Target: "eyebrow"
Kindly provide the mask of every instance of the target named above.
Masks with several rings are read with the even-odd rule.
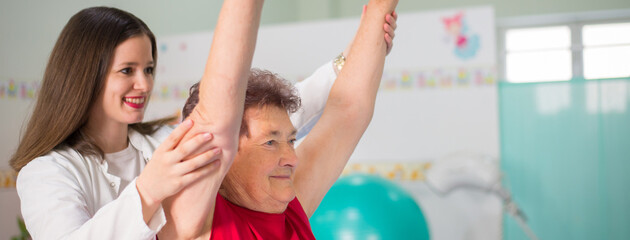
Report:
[[[117,65],[118,66],[136,66],[140,64],[137,62],[125,62]],[[146,64],[148,65],[154,65],[154,61],[151,61]]]
[[[280,131],[276,130],[273,130],[269,132],[269,135],[273,136],[277,136],[280,135]],[[289,136],[293,136],[297,134],[297,130],[295,129],[294,128]]]

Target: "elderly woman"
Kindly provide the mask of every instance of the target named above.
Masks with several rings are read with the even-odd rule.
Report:
[[[385,24],[384,17],[394,11],[397,0],[372,0],[369,4],[349,53],[348,59],[333,86],[321,118],[303,142],[295,149],[296,130],[291,123],[288,113],[293,112],[299,107],[299,99],[289,85],[270,72],[251,70],[243,104],[235,107],[242,100],[241,85],[225,93],[236,93],[223,99],[232,109],[227,112],[205,112],[208,106],[199,108],[204,101],[195,107],[196,97],[203,99],[211,88],[205,87],[207,79],[202,80],[198,92],[194,87],[186,109],[193,109],[189,116],[203,120],[207,123],[222,122],[226,115],[232,120],[244,110],[241,121],[232,121],[228,132],[216,127],[210,131],[215,133],[215,142],[223,151],[218,169],[209,177],[199,180],[164,202],[168,222],[159,235],[160,239],[187,238],[214,239],[314,239],[308,220],[332,185],[336,181],[370,121],[373,113],[375,100],[383,69],[386,47],[381,28]],[[224,25],[231,19],[258,24],[261,4],[250,1],[225,1],[212,47],[221,46],[228,43],[216,40],[236,39],[244,42],[253,41],[252,28],[240,25]],[[248,29],[232,36],[227,38],[226,26]],[[241,68],[249,64],[232,64],[239,66],[239,74],[250,71]],[[209,64],[215,61],[211,52]],[[251,58],[239,59],[248,63]]]

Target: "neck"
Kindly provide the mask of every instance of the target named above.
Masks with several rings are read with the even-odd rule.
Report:
[[[127,124],[109,121],[100,120],[104,118],[90,118],[85,128],[88,135],[94,140],[96,145],[105,153],[111,153],[121,151],[125,149],[128,145],[128,126]]]
[[[255,211],[260,212],[275,214],[283,213],[288,206],[288,202],[282,202],[269,198],[259,201],[255,200],[255,198],[246,193],[244,190],[238,191],[240,189],[232,189],[229,191],[225,188],[221,188],[218,193],[220,195],[227,201],[234,204],[247,209]]]

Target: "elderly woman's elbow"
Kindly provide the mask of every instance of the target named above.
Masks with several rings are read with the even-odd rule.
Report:
[[[349,112],[349,114],[351,118],[354,125],[358,127],[363,129],[363,130],[367,128],[371,121],[374,113],[374,106],[357,105],[353,110]]]
[[[338,124],[346,125],[353,128],[366,129],[371,121],[374,113],[374,103],[370,102],[360,101],[340,101],[331,104],[331,114],[333,114],[337,120]]]

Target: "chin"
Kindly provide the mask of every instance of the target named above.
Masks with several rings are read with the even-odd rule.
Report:
[[[136,117],[134,118],[128,119],[127,123],[129,124],[133,124],[140,123],[143,121],[143,116],[138,116],[140,117]]]
[[[284,194],[278,199],[282,199],[282,202],[284,202],[288,204],[290,202],[296,197],[296,195],[294,191],[290,191],[292,192]]]

